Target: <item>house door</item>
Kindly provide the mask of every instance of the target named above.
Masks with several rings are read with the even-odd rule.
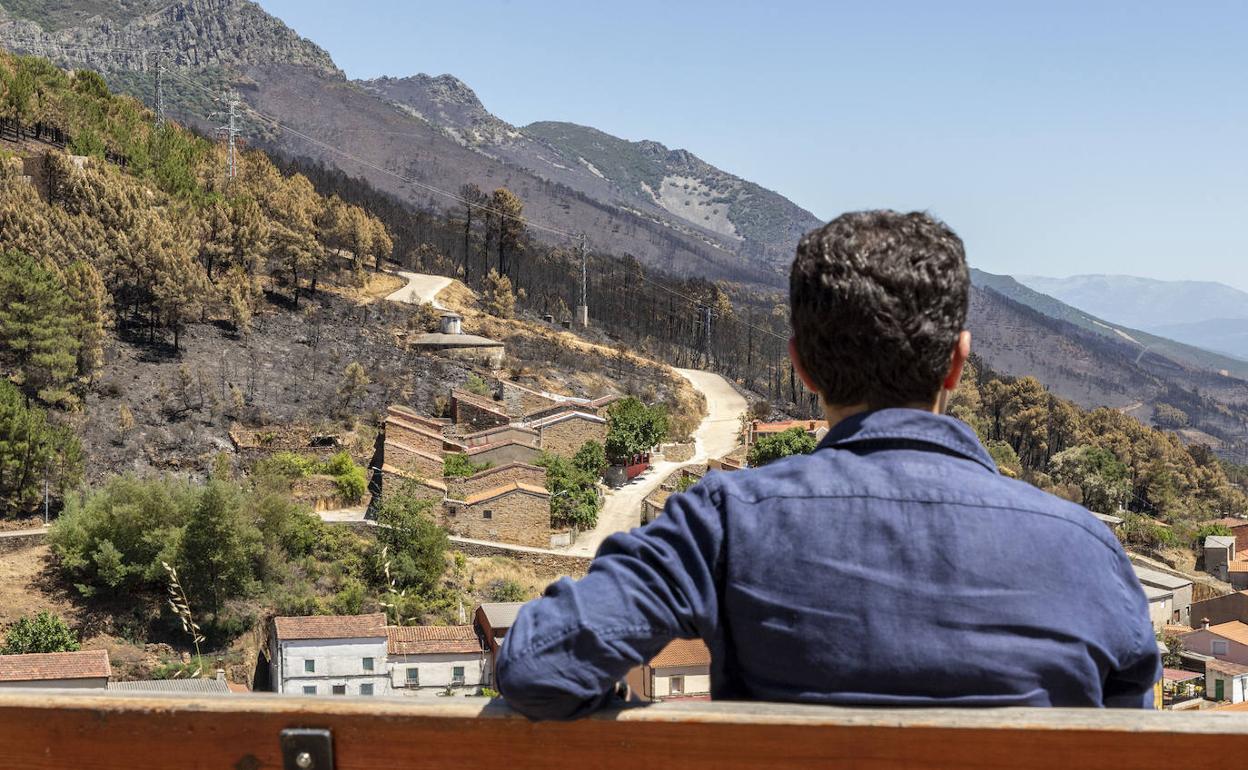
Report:
[[[1220,701],[1224,700],[1224,680],[1218,678],[1215,682],[1215,700]]]

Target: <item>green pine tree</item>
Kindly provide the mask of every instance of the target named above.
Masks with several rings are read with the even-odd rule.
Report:
[[[76,318],[66,289],[59,277],[34,259],[20,251],[0,252],[0,359],[11,369],[11,378],[27,395],[52,405],[73,405],[76,401],[70,385],[77,373],[80,343],[75,335]]]

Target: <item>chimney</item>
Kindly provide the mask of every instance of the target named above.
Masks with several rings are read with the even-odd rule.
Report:
[[[1210,622],[1209,618],[1205,617],[1206,618],[1202,618],[1202,630],[1208,630],[1210,626]]]
[[[457,335],[462,334],[462,330],[461,325],[462,317],[457,314],[452,313],[448,313],[441,316],[441,333],[448,335]]]

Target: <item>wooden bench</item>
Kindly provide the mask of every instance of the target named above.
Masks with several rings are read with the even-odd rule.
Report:
[[[161,768],[228,768],[236,770],[293,767],[330,770],[309,754],[302,765],[282,756],[282,734],[292,728],[312,728],[332,735],[333,769],[340,770],[579,768],[711,768],[774,767],[866,768],[1041,768],[1053,770],[1186,767],[1199,761],[1234,767],[1248,751],[1248,715],[1231,712],[1192,713],[1053,709],[949,710],[894,710],[716,702],[671,703],[611,711],[574,723],[530,723],[498,702],[452,696],[429,704],[409,700],[255,695],[163,697],[138,693],[77,694],[71,691],[0,690],[0,767],[29,769],[142,770]]]

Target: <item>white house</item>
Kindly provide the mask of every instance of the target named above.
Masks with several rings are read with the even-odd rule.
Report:
[[[1144,584],[1142,588],[1148,602],[1150,620],[1155,630],[1159,630],[1165,625],[1170,623],[1174,612],[1174,595],[1173,591]]]
[[[375,613],[366,615],[338,616],[274,617],[270,656],[271,683],[275,691],[290,694],[321,695],[381,695],[390,692],[390,679],[387,668],[387,633],[384,613]]]
[[[108,653],[104,650],[90,650],[88,651],[0,655],[0,687],[76,689],[103,689],[107,687],[111,671]]]
[[[1233,704],[1243,702],[1248,699],[1248,666],[1214,659],[1206,661],[1205,688],[1205,694],[1207,698],[1217,701],[1228,701]]]
[[[387,628],[390,684],[395,694],[425,698],[451,694],[475,693],[488,683],[489,659],[472,626],[415,626]]]
[[[645,700],[656,701],[675,699],[707,699],[710,693],[710,651],[701,639],[674,639],[648,663],[632,671],[628,677],[628,682],[634,693]]]

